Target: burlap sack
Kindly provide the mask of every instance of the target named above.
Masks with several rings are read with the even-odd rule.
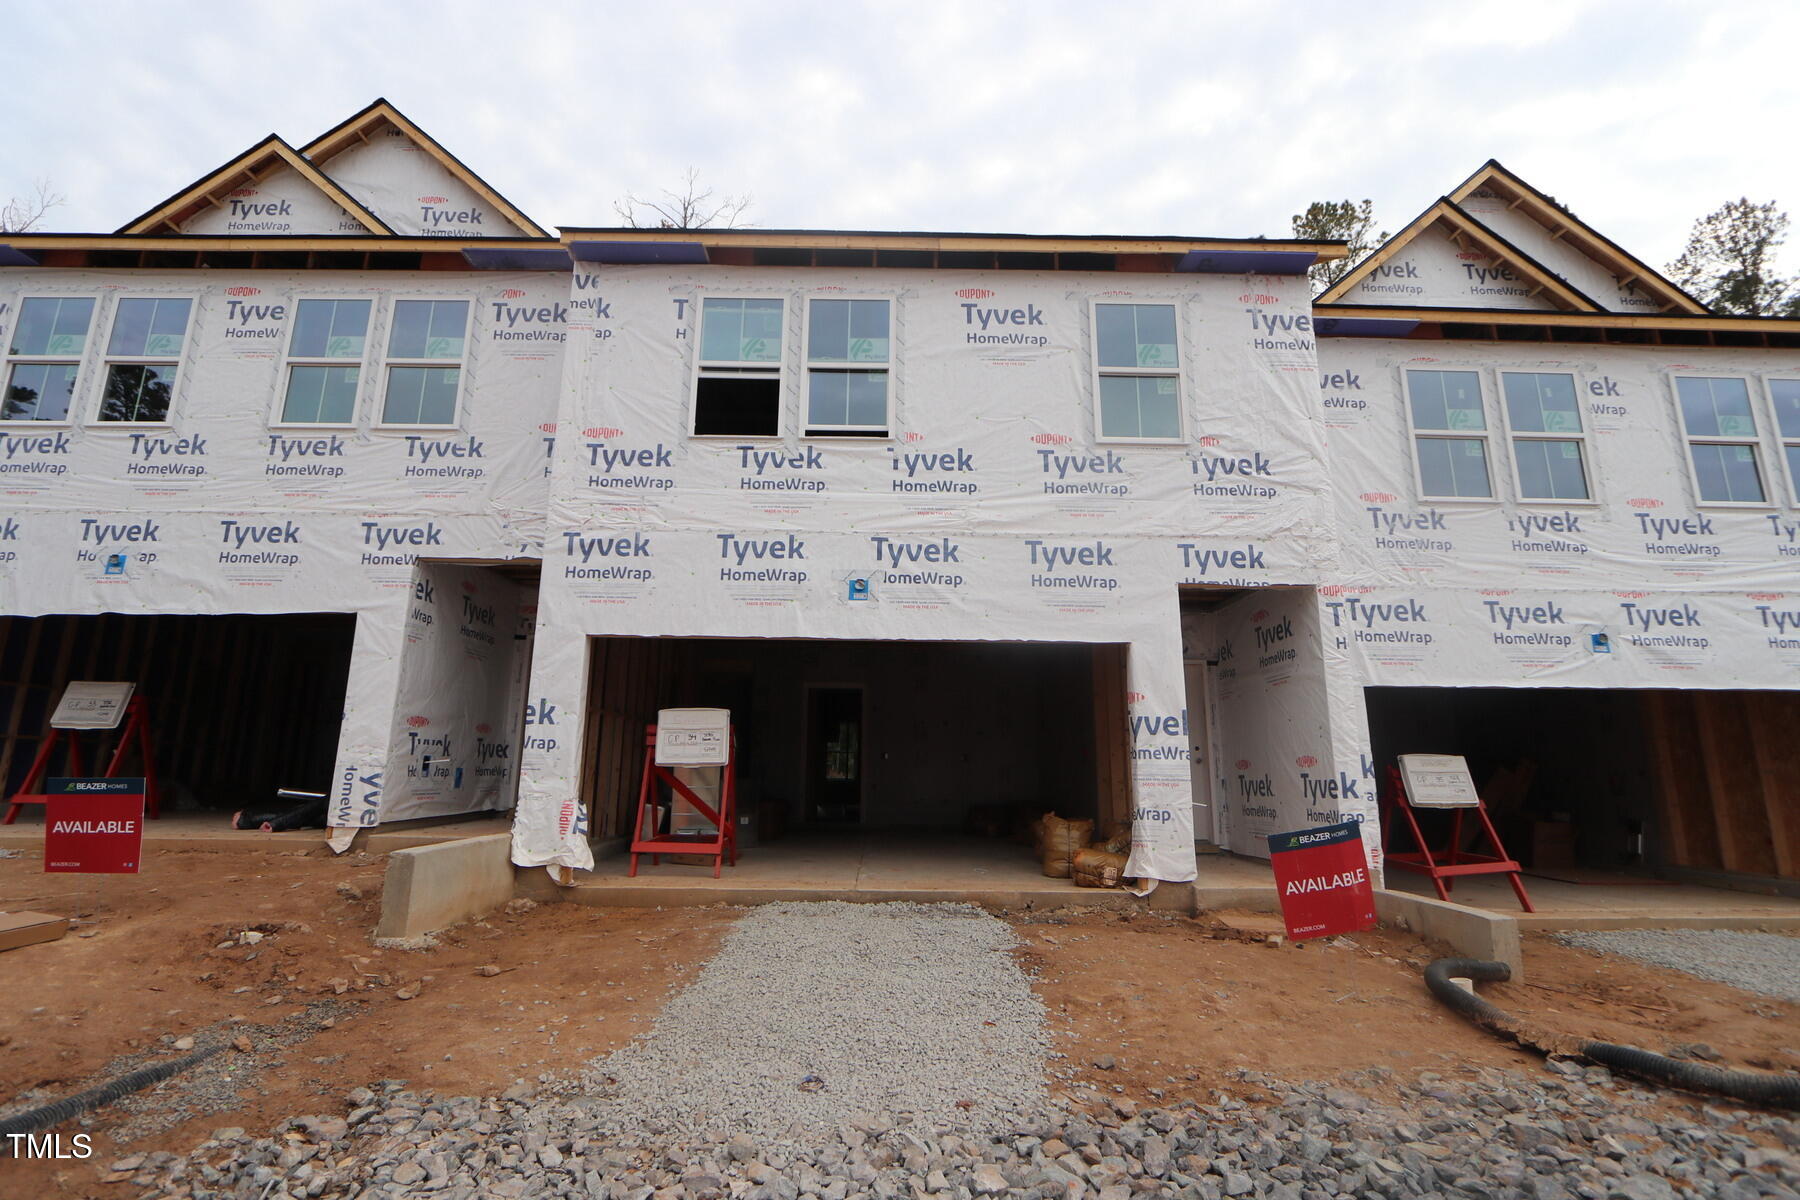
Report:
[[[1070,877],[1074,855],[1085,847],[1093,832],[1093,821],[1086,819],[1072,821],[1063,819],[1052,813],[1046,813],[1039,823],[1039,849],[1042,872],[1046,877],[1065,878]]]
[[[1080,850],[1073,856],[1071,870],[1074,883],[1078,886],[1087,887],[1116,888],[1122,885],[1127,856],[1119,853],[1113,853],[1098,847]]]

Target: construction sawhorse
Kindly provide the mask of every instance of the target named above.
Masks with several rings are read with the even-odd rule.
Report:
[[[1535,911],[1520,877],[1521,864],[1509,858],[1479,796],[1472,809],[1494,851],[1490,856],[1461,850],[1464,807],[1448,809],[1454,813],[1449,847],[1440,855],[1433,853],[1421,830],[1399,769],[1390,765],[1388,772],[1390,799],[1382,816],[1383,860],[1388,866],[1430,877],[1440,900],[1451,902],[1450,892],[1456,877],[1495,874],[1506,874],[1524,912],[1531,913]],[[1394,832],[1392,813],[1396,808],[1404,816],[1418,850],[1407,852],[1394,852],[1388,848]]]
[[[140,752],[144,782],[146,816],[154,820],[160,816],[160,793],[151,745],[145,698],[134,694],[126,703],[125,714],[119,728],[119,740],[104,772],[104,778],[116,778],[129,748],[135,744]],[[72,777],[83,776],[83,767],[77,730],[50,727],[18,791],[9,798],[7,812],[0,824],[13,825],[25,805],[45,805],[49,798],[42,790],[54,750],[60,739],[67,737],[68,774]]]
[[[715,857],[714,877],[719,879],[726,856],[736,866],[735,767],[735,729],[730,735],[726,761],[721,767],[721,788],[718,809],[714,809],[673,773],[674,769],[656,764],[656,725],[646,728],[644,768],[630,851],[631,859],[628,875],[636,877],[639,854],[651,854],[654,866],[660,863],[661,854],[689,854]],[[666,809],[659,801],[656,783],[665,783],[715,827],[712,836],[677,835],[659,830]]]

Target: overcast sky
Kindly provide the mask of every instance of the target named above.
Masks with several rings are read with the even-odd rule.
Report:
[[[1054,3],[580,3],[355,0],[165,4],[0,0],[7,42],[9,113],[0,136],[0,199],[25,193],[42,177],[68,198],[44,228],[110,231],[273,131],[299,145],[382,94],[544,225],[614,224],[613,200],[673,185],[690,165],[722,192],[751,194],[750,221],[770,227],[1287,237],[1290,216],[1316,198],[1372,197],[1383,227],[1395,230],[1492,155],[1656,266],[1678,253],[1694,218],[1741,194],[1800,209],[1799,4],[1711,2],[1224,3]]]

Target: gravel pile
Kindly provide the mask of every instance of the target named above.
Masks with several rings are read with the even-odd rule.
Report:
[[[1049,1099],[1043,1082],[1049,1042],[1044,1009],[1009,953],[1017,938],[1005,923],[969,904],[776,903],[753,909],[738,922],[696,979],[663,1007],[650,1035],[591,1065],[577,1083],[594,1128],[614,1132],[650,1128],[689,1134],[744,1132],[762,1138],[816,1135],[857,1114],[907,1111],[926,1123],[975,1129],[1045,1109]]]
[[[900,1197],[975,1200],[990,1196],[1115,1200],[1155,1196],[1186,1200],[1465,1197],[1480,1200],[1741,1200],[1795,1196],[1800,1185],[1800,1128],[1781,1115],[1662,1103],[1663,1098],[1616,1085],[1605,1070],[1561,1062],[1531,1073],[1482,1070],[1457,1079],[1426,1072],[1406,1081],[1377,1069],[1344,1081],[1386,1097],[1378,1101],[1351,1087],[1286,1081],[1245,1073],[1251,1099],[1142,1111],[1126,1099],[1086,1113],[1044,1114],[977,1135],[897,1115],[858,1119],[796,1146],[740,1135],[721,1140],[649,1133],[618,1140],[595,1136],[576,1105],[530,1099],[435,1098],[408,1092],[396,1081],[348,1095],[349,1115],[301,1117],[256,1140],[237,1129],[219,1130],[191,1156],[133,1155],[117,1161],[111,1182],[134,1182],[153,1198],[260,1200],[394,1200],[428,1195],[443,1200],[895,1200]]]
[[[1621,931],[1574,931],[1555,934],[1556,939],[1568,945],[1627,956],[1786,1001],[1800,1002],[1800,938],[1775,934],[1716,930],[1625,930]]]

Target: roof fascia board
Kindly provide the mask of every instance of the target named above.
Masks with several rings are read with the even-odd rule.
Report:
[[[1082,237],[1050,235],[845,232],[841,231],[732,229],[726,230],[621,229],[598,227],[560,227],[563,243],[603,241],[618,242],[694,242],[710,247],[821,249],[928,250],[994,252],[1147,253],[1185,254],[1192,251],[1287,251],[1312,253],[1322,261],[1345,257],[1344,243],[1261,239]]]
[[[1509,309],[1463,309],[1375,306],[1362,304],[1318,303],[1313,308],[1317,317],[1387,320],[1406,320],[1436,324],[1553,325],[1575,327],[1641,328],[1730,332],[1775,332],[1800,334],[1800,318],[1721,316],[1709,314],[1670,314],[1654,315],[1610,312],[1555,312]]]
[[[1554,236],[1574,235],[1574,241],[1587,243],[1579,248],[1590,257],[1598,259],[1625,280],[1648,285],[1666,305],[1694,315],[1703,315],[1711,311],[1687,292],[1589,225],[1554,203],[1550,198],[1495,160],[1491,159],[1449,194],[1450,200],[1459,203],[1485,184],[1498,182],[1503,190],[1511,192],[1517,205]]]
[[[501,250],[557,250],[561,244],[550,238],[470,238],[379,236],[355,234],[331,235],[258,234],[254,235],[197,235],[166,233],[132,234],[102,234],[16,233],[0,235],[4,242],[24,251],[61,250],[205,250],[238,251],[330,250],[347,251],[459,253],[468,247]]]
[[[393,124],[435,159],[448,171],[494,207],[530,237],[547,237],[551,235],[481,177],[384,98],[379,98],[366,108],[300,148],[300,153],[323,164],[353,143],[363,141],[367,130],[382,121]]]
[[[1447,197],[1442,197],[1318,297],[1316,304],[1336,303],[1398,253],[1441,221],[1455,233],[1475,241],[1487,252],[1524,275],[1564,311],[1600,311],[1600,306],[1502,237],[1461,210]]]
[[[211,203],[210,194],[242,177],[273,158],[277,158],[300,174],[374,234],[392,235],[391,228],[321,172],[277,135],[272,135],[229,162],[173,195],[169,199],[117,230],[120,235],[144,234],[171,220],[174,214],[198,201]]]

